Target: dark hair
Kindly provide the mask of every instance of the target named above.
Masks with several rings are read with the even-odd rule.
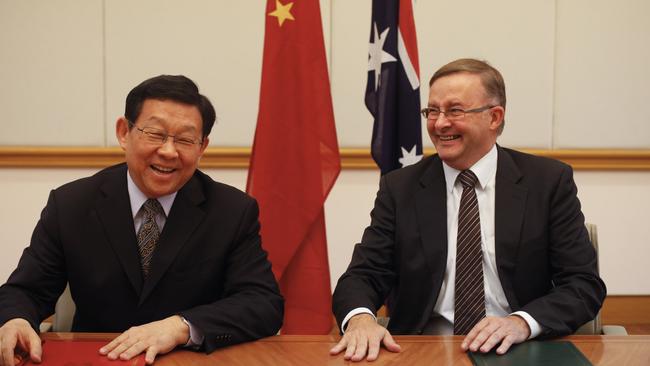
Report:
[[[146,80],[141,83],[131,90],[126,98],[125,113],[125,118],[134,124],[140,114],[144,101],[148,99],[166,100],[170,100],[194,106],[198,108],[202,118],[202,138],[207,137],[210,133],[216,119],[216,115],[215,110],[208,98],[199,93],[197,85],[190,79],[182,75],[161,75]]]
[[[430,80],[429,87],[438,79],[452,74],[465,72],[479,75],[483,86],[489,99],[494,99],[496,104],[503,107],[505,110],[506,104],[505,82],[500,72],[485,61],[468,58],[464,58],[453,61],[443,66],[435,72]],[[505,122],[505,117],[497,133],[501,134],[504,128]]]

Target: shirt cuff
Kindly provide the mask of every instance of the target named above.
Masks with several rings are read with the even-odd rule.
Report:
[[[517,311],[509,315],[515,315],[519,316],[524,319],[524,320],[528,325],[530,329],[530,335],[528,338],[529,340],[534,338],[540,335],[542,331],[542,327],[540,323],[539,323],[531,316],[526,312],[522,311]]]
[[[181,315],[181,319],[189,328],[190,337],[184,347],[193,348],[197,348],[201,346],[204,340],[204,336],[201,331]]]
[[[369,314],[376,320],[376,316],[370,310],[370,309],[363,307],[359,307],[354,309],[347,314],[343,320],[341,324],[341,329],[342,333],[345,333],[345,330],[347,326],[347,323],[353,316],[364,313]]]

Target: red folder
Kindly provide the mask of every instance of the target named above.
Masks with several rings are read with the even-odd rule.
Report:
[[[43,343],[42,363],[38,364],[34,363],[27,357],[22,365],[59,366],[141,366],[145,366],[144,354],[141,354],[134,358],[128,361],[118,360],[111,360],[99,353],[99,349],[108,343],[108,341],[80,340],[48,340]]]

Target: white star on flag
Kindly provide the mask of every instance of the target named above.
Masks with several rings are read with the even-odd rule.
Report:
[[[418,162],[422,159],[423,155],[417,155],[416,150],[416,145],[414,145],[410,151],[407,150],[403,147],[401,147],[402,157],[398,159],[399,163],[404,167],[411,165],[412,165]]]
[[[383,50],[383,47],[390,28],[386,28],[380,35],[377,28],[377,24],[374,22],[374,43],[369,43],[369,61],[368,70],[370,71],[374,70],[375,74],[375,90],[378,89],[381,71],[381,65],[386,62],[397,62],[396,58]]]

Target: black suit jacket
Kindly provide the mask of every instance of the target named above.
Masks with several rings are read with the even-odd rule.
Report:
[[[498,147],[495,200],[495,250],[499,278],[511,309],[526,311],[545,328],[543,335],[560,335],[572,333],[582,324],[594,318],[601,306],[607,290],[597,272],[597,257],[586,232],[571,168],[563,163]],[[333,310],[340,324],[347,313],[357,307],[366,307],[375,312],[388,299],[391,319],[387,329],[396,334],[420,334],[429,320],[443,281],[447,255],[446,185],[441,160],[436,154],[416,164],[382,176],[369,227],[365,231],[361,243],[356,245],[349,267],[339,280],[333,297]]]
[[[176,314],[182,315],[205,335],[204,346],[208,352],[220,347],[276,334],[281,325],[283,316],[283,301],[265,252],[261,247],[259,234],[258,207],[255,200],[234,188],[214,181],[199,171],[179,190],[162,232],[152,260],[149,276],[143,279],[127,187],[127,168],[124,163],[103,170],[92,176],[65,185],[52,191],[33,234],[30,246],[25,249],[17,268],[0,290],[0,324],[19,316],[28,320],[36,330],[41,320],[52,314],[56,300],[68,282],[77,308],[73,323],[73,331],[90,332],[122,332],[133,326],[161,319]]]

